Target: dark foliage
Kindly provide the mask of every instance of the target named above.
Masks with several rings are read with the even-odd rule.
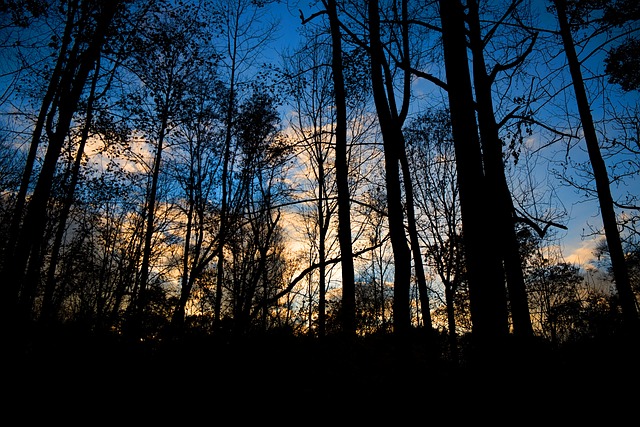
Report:
[[[621,385],[632,385],[640,379],[635,364],[640,353],[635,341],[615,334],[573,342],[555,350],[541,341],[525,342],[513,340],[491,349],[487,357],[480,357],[468,336],[461,339],[464,360],[457,365],[441,356],[446,348],[446,336],[415,329],[404,341],[389,333],[356,339],[333,334],[322,340],[295,336],[285,330],[233,339],[225,335],[185,335],[181,340],[131,343],[109,334],[96,335],[78,328],[41,331],[21,347],[11,345],[9,381],[6,385],[12,392],[7,402],[12,410],[51,408],[46,419],[74,421],[91,414],[105,420],[116,420],[123,416],[142,417],[148,422],[174,417],[181,420],[233,416],[246,420],[263,417],[278,419],[284,417],[290,422],[305,414],[315,420],[331,421],[338,411],[363,423],[388,416],[391,410],[404,408],[397,416],[411,419],[421,413],[433,419],[451,419],[443,410],[465,410],[452,419],[470,416],[469,411],[479,411],[475,419],[499,419],[505,410],[531,410],[531,419],[573,416],[588,408],[592,417],[606,415],[615,397],[611,392]],[[633,407],[618,407],[615,416],[631,413]],[[325,411],[317,409],[318,398],[331,407]],[[472,401],[467,398],[474,393],[481,397]],[[245,407],[237,413],[231,409],[238,406]]]
[[[640,40],[634,38],[623,44],[612,49],[608,54],[605,60],[606,66],[605,70],[609,77],[610,83],[619,84],[624,91],[640,90],[640,75],[637,73],[640,68]]]

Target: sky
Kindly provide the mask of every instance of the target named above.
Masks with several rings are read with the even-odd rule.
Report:
[[[543,184],[547,183],[552,184],[568,215],[560,221],[569,228],[565,231],[559,230],[559,242],[566,261],[578,264],[587,264],[593,257],[593,250],[597,242],[596,238],[584,235],[590,233],[590,226],[600,227],[600,223],[598,203],[594,200],[588,200],[580,193],[571,188],[561,186],[553,177],[547,162],[539,160],[537,179]],[[280,20],[278,40],[270,54],[276,55],[284,49],[297,47],[299,43],[297,35],[297,31],[301,24],[298,9],[302,9],[305,16],[310,16],[315,9],[310,9],[307,1],[289,0],[283,0],[278,4],[269,5],[269,12],[274,19]],[[580,141],[569,153],[573,160],[585,157],[584,141]],[[543,152],[545,158],[560,161],[566,153],[563,149],[556,149]],[[589,72],[598,73],[603,67],[602,58],[592,57],[588,64]],[[640,176],[634,182],[628,181],[626,190],[640,196]],[[555,24],[553,16],[546,14],[540,22],[548,28],[554,28]],[[637,92],[625,95],[627,102],[638,104],[640,99]],[[535,132],[531,137],[529,143],[535,146],[543,142]],[[544,12],[544,8],[540,8],[545,2],[534,0],[534,4]],[[594,102],[594,115],[600,103]]]
[[[552,150],[546,149],[542,153],[542,157],[553,162],[538,161],[537,172],[537,180],[544,184],[548,184],[566,210],[567,216],[563,217],[560,222],[569,228],[565,231],[557,229],[557,242],[563,254],[565,261],[585,267],[594,259],[593,250],[602,237],[592,236],[592,227],[600,228],[599,204],[596,200],[586,198],[584,194],[557,181],[553,175],[553,171],[558,169],[557,162],[564,161],[566,155],[575,161],[580,160],[587,161],[586,148],[582,139],[568,151],[560,146]],[[274,6],[273,13],[281,21],[280,30],[283,37],[281,44],[293,48],[298,45],[296,29],[300,26],[299,7],[307,17],[314,11],[308,8],[308,2],[298,2],[294,0],[283,0],[280,4]],[[546,12],[545,7],[549,2],[542,0],[532,0],[532,6],[541,14],[539,23],[544,28],[555,29],[556,25],[554,16]],[[594,56],[587,61],[583,70],[585,77],[603,72],[604,63],[601,56]],[[616,93],[617,101],[637,106],[640,100],[638,91],[626,94]],[[636,176],[635,180],[628,180],[622,191],[627,191],[640,196],[640,177]],[[599,109],[604,101],[599,98],[592,101],[592,108],[595,119],[599,114]],[[544,143],[535,131],[528,142],[533,145]],[[557,61],[565,61],[563,55],[556,57]],[[613,195],[619,194],[617,189],[612,187]],[[567,96],[572,97],[574,91],[570,90]]]

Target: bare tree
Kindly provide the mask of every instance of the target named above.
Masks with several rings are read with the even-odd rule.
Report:
[[[180,293],[172,318],[172,331],[175,335],[183,332],[187,304],[191,297],[193,289],[197,285],[216,254],[216,246],[217,242],[214,223],[218,220],[215,206],[210,202],[217,183],[215,179],[220,163],[219,141],[220,137],[218,130],[220,123],[215,90],[218,82],[212,70],[205,68],[197,80],[198,84],[190,89],[196,91],[191,99],[190,106],[179,127],[175,132],[176,145],[170,154],[174,168],[173,176],[183,189],[185,206],[184,242],[181,263]]]
[[[214,307],[216,324],[220,323],[225,273],[225,247],[227,238],[233,231],[231,220],[235,217],[234,208],[231,203],[234,198],[233,179],[234,172],[236,124],[235,118],[238,105],[242,100],[252,78],[256,73],[255,66],[262,49],[272,37],[275,30],[275,23],[265,23],[261,26],[255,25],[266,16],[260,5],[250,0],[235,0],[230,2],[225,1],[215,2],[214,9],[224,24],[221,28],[217,49],[220,54],[220,63],[219,72],[226,88],[223,102],[224,128],[222,163],[220,182],[221,189],[220,200],[220,224],[218,232],[218,241],[216,265],[216,294]]]
[[[69,173],[68,183],[52,248],[44,291],[40,316],[40,321],[45,322],[49,321],[54,317],[53,296],[56,286],[55,274],[68,220],[76,189],[79,177],[81,164],[93,119],[93,105],[96,98],[96,87],[101,73],[100,62],[98,58],[92,79],[90,92],[87,101],[87,106],[85,122],[82,128],[79,144],[75,157],[73,165]]]
[[[506,337],[508,330],[506,296],[504,282],[504,273],[499,253],[486,250],[485,244],[491,239],[488,224],[492,224],[492,218],[486,207],[488,189],[483,171],[480,142],[475,114],[470,73],[468,67],[467,50],[465,36],[466,31],[464,9],[459,1],[442,1],[440,3],[440,12],[449,104],[456,158],[464,243],[470,294],[471,313],[473,324],[473,331],[479,343],[483,347],[492,342],[499,341]]]
[[[142,334],[143,320],[148,301],[149,281],[152,255],[154,247],[153,240],[158,225],[156,217],[158,207],[159,185],[165,148],[170,138],[170,134],[179,123],[184,114],[184,109],[190,106],[189,97],[198,83],[196,68],[205,65],[205,60],[200,55],[200,46],[198,42],[200,27],[197,17],[197,5],[186,15],[172,13],[162,7],[148,11],[145,28],[136,38],[130,68],[141,82],[139,94],[134,94],[140,102],[132,107],[138,118],[138,127],[152,147],[150,151],[153,157],[149,166],[149,186],[145,209],[145,225],[144,244],[138,284],[131,306],[132,335]]]
[[[342,37],[337,5],[335,0],[327,0],[324,4],[328,14],[332,46],[332,66],[334,85],[334,91],[336,107],[336,126],[335,130],[336,148],[336,177],[338,200],[338,237],[341,251],[342,281],[342,316],[343,332],[350,336],[356,333],[355,314],[356,305],[355,296],[355,286],[350,211],[350,201],[348,179],[347,146],[347,116],[342,43]]]
[[[304,46],[289,60],[290,68],[285,74],[291,86],[292,103],[296,112],[291,124],[297,144],[301,149],[298,159],[302,162],[304,169],[297,180],[308,181],[309,190],[300,195],[310,202],[299,205],[304,219],[304,226],[310,243],[309,252],[309,263],[317,262],[319,266],[316,274],[310,273],[309,277],[310,285],[308,293],[310,333],[314,332],[313,323],[317,324],[317,335],[321,337],[326,335],[326,297],[330,276],[330,266],[325,265],[329,255],[336,251],[335,238],[331,231],[336,228],[333,224],[337,208],[336,197],[336,181],[334,161],[335,146],[334,141],[334,114],[332,106],[334,102],[330,52],[325,48],[320,35],[310,34],[305,40]],[[317,292],[317,309],[313,298]],[[311,287],[317,283],[317,290]],[[313,318],[317,312],[317,321]]]
[[[95,65],[111,28],[112,23],[121,5],[119,1],[110,2],[106,4],[90,2],[71,1],[67,5],[67,19],[57,67],[50,80],[48,94],[43,101],[38,123],[33,134],[32,151],[39,145],[44,130],[47,134],[48,145],[44,160],[32,195],[23,217],[24,203],[18,202],[15,208],[13,226],[3,268],[6,277],[12,277],[11,286],[6,295],[7,313],[15,313],[16,306],[23,322],[30,320],[42,261],[42,251],[43,235],[47,221],[47,204],[50,196],[57,163],[88,78]],[[32,164],[29,160],[26,166],[21,193],[26,195],[26,187],[31,176]]]
[[[417,219],[425,244],[425,263],[438,277],[444,289],[444,300],[451,358],[458,361],[458,345],[455,309],[456,294],[465,279],[463,239],[456,174],[455,159],[451,134],[449,112],[445,109],[426,112],[410,121],[405,130],[413,179],[416,183],[416,205],[418,209]],[[432,291],[435,296],[439,292]]]
[[[530,338],[533,334],[528,308],[527,298],[515,230],[515,213],[510,190],[506,180],[502,146],[502,141],[499,135],[499,127],[494,110],[492,90],[497,74],[520,66],[530,52],[537,37],[533,32],[528,43],[519,42],[528,47],[516,57],[506,59],[510,62],[497,62],[488,72],[484,51],[485,47],[491,42],[497,27],[511,15],[518,6],[518,1],[511,2],[498,23],[488,29],[486,36],[482,34],[479,5],[477,1],[470,1],[468,16],[470,32],[470,44],[473,60],[473,79],[477,105],[479,129],[483,153],[483,163],[488,186],[495,190],[487,194],[491,199],[491,204],[496,207],[496,220],[493,224],[496,228],[499,239],[498,247],[501,251],[507,280],[514,334],[524,338]]]
[[[228,299],[236,333],[243,334],[254,327],[265,332],[270,324],[269,312],[272,306],[272,296],[279,292],[285,285],[286,260],[284,256],[280,206],[288,202],[288,189],[284,181],[288,144],[279,133],[279,119],[275,105],[275,100],[261,89],[256,89],[253,95],[242,104],[238,115],[238,144],[240,151],[239,161],[238,202],[241,227],[230,237],[231,257],[228,267],[230,282]],[[252,324],[253,320],[258,320],[257,324]]]
[[[635,298],[632,291],[617,223],[606,165],[601,154],[598,143],[598,139],[590,109],[590,105],[583,80],[580,62],[577,55],[567,12],[567,5],[566,0],[554,0],[560,31],[575,94],[585,139],[596,185],[601,215],[611,259],[614,275],[626,326],[630,332],[636,333],[640,328],[640,319]]]

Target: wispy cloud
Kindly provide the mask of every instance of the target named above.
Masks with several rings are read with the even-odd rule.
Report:
[[[597,242],[595,239],[581,241],[573,245],[570,244],[565,246],[564,252],[566,262],[578,265],[584,268],[594,266],[590,263],[595,259],[594,252]]]

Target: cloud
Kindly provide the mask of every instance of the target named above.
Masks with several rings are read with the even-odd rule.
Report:
[[[589,267],[595,267],[590,263],[595,259],[594,253],[597,242],[594,238],[590,240],[583,240],[573,245],[570,244],[566,246],[564,251],[566,262],[586,268]]]

